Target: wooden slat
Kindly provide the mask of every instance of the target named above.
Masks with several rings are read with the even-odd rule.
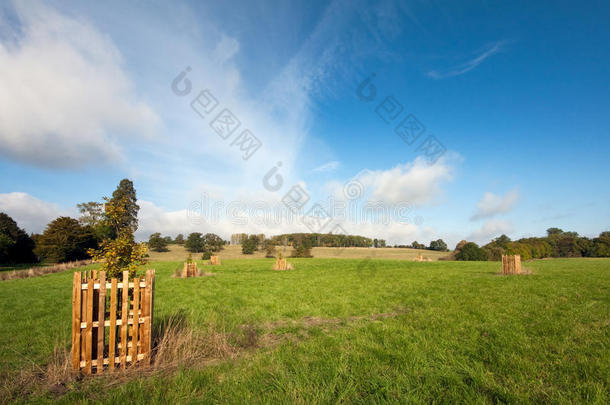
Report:
[[[144,354],[141,354],[137,356],[137,360],[142,360],[146,357],[145,356]],[[103,360],[103,364],[105,365],[109,365],[109,358],[104,358]],[[127,362],[131,362],[132,360],[131,354],[126,357],[127,358]],[[97,360],[93,360],[92,363],[93,366],[97,366],[98,362]],[[119,357],[115,357],[115,361],[117,364],[120,360],[120,358]],[[84,361],[80,363],[80,367],[85,367],[85,363]]]
[[[154,312],[154,293],[155,275],[155,271],[150,269],[146,271],[147,308],[146,321],[146,334],[147,340],[145,341],[147,358],[146,359],[147,364],[150,364],[152,352],[152,328]]]
[[[86,290],[88,289],[88,285],[86,281],[85,280],[82,284],[81,288],[82,290]],[[100,290],[100,284],[98,283],[94,283],[94,289],[98,290],[99,288]],[[106,282],[106,289],[110,289],[111,288],[111,284],[110,282]],[[123,286],[122,282],[118,282],[118,288],[122,290]],[[128,285],[130,289],[134,287],[134,286],[133,282],[128,283]],[[145,282],[141,281],[140,284],[141,288],[145,287]]]
[[[111,296],[109,312],[110,318],[109,325],[110,329],[109,338],[109,357],[112,361],[109,361],[109,369],[113,370],[115,367],[115,356],[117,320],[117,286],[118,280],[115,278],[111,278]]]
[[[93,300],[94,296],[93,291],[93,283],[91,282],[87,291],[87,327],[85,331],[86,337],[87,347],[86,345],[85,360],[86,364],[85,371],[86,374],[91,374],[92,370],[92,345],[93,347],[92,338],[93,309]]]
[[[138,349],[138,339],[139,325],[140,297],[140,287],[139,278],[136,278],[134,282],[133,299],[133,321],[134,325],[131,329],[132,339],[133,345],[132,343],[131,357],[137,359]]]
[[[139,350],[141,353],[145,355],[145,358],[148,358],[148,348],[146,344],[148,340],[147,329],[148,322],[147,324],[146,319],[148,316],[148,301],[147,297],[149,289],[147,281],[148,279],[148,270],[144,279],[145,283],[145,287],[141,289],[141,314],[140,319],[144,318],[145,322],[140,324],[140,339],[142,343]]]
[[[87,291],[86,289],[82,291],[81,300],[81,321],[86,323],[87,315]],[[86,337],[86,333],[81,332],[81,361],[85,360],[87,341]],[[87,271],[81,273],[81,284],[86,283],[87,279]]]
[[[72,349],[71,353],[72,365],[73,370],[78,371],[80,367],[80,356],[81,330],[80,326],[81,320],[81,275],[78,271],[73,274],[73,285],[72,308]]]
[[[128,288],[122,288],[122,313],[121,320],[122,320],[120,341],[121,345],[121,358],[120,362],[122,368],[126,368],[127,356],[127,339],[128,341],[127,327],[129,308],[129,292]],[[129,273],[128,271],[123,271],[123,286],[127,286],[129,285],[128,281]]]
[[[98,313],[97,342],[97,354],[98,364],[103,364],[102,361],[104,357],[105,335],[105,318],[106,296],[106,274],[103,270],[99,272],[100,283],[99,283],[101,287],[99,291],[98,300]],[[97,370],[98,374],[102,370]]]

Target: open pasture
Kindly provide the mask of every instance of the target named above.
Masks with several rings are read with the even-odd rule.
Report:
[[[223,257],[222,266],[208,266],[217,276],[183,279],[171,277],[182,261],[152,262],[147,268],[156,268],[155,318],[153,327],[159,332],[168,319],[179,320],[184,329],[202,336],[205,345],[190,348],[202,352],[196,361],[163,373],[134,373],[109,387],[107,379],[97,377],[66,381],[65,385],[24,389],[19,387],[20,373],[32,369],[44,370],[55,348],[70,348],[72,271],[28,279],[0,281],[0,360],[2,401],[74,402],[91,400],[107,403],[146,403],[227,402],[231,403],[286,402],[304,403],[355,402],[453,402],[486,403],[507,402],[608,403],[610,367],[610,259],[564,259],[531,261],[523,264],[534,273],[526,276],[499,276],[499,262],[417,262],[375,259],[290,259],[296,269],[279,273],[271,270],[274,259],[233,260]]]

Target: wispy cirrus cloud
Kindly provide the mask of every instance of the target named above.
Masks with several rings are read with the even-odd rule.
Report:
[[[432,70],[427,72],[427,76],[434,79],[442,79],[450,77],[462,75],[474,69],[487,59],[500,51],[505,43],[505,41],[498,41],[491,45],[482,53],[476,57],[462,64],[443,70]]]
[[[330,161],[313,169],[312,172],[327,172],[332,171],[336,169],[340,166],[340,162],[336,161]]]

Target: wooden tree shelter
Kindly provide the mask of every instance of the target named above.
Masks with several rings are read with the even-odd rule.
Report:
[[[199,275],[197,267],[197,263],[195,261],[191,261],[191,262],[188,261],[184,263],[183,274],[181,275],[185,278],[190,277],[196,277]]]
[[[210,264],[213,265],[220,265],[221,263],[219,256],[215,255],[211,256],[210,257]]]
[[[502,274],[506,275],[515,274],[522,274],[521,259],[520,255],[502,255]]]
[[[138,277],[129,282],[129,271],[123,271],[122,280],[115,278],[106,281],[106,273],[102,271],[75,272],[73,280],[72,317],[72,339],[71,362],[73,371],[82,371],[86,374],[99,373],[117,368],[125,368],[129,365],[139,363],[149,364],[151,359],[152,326],[154,303],[155,270],[147,270],[145,277]]]

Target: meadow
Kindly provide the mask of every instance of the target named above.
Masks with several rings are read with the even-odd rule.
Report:
[[[38,277],[0,282],[0,374],[2,402],[190,403],[195,402],[257,403],[409,402],[414,403],[608,403],[610,399],[610,259],[556,259],[525,262],[530,276],[498,276],[499,262],[415,262],[406,260],[333,258],[289,259],[296,269],[279,273],[271,270],[273,259],[223,259],[222,265],[204,268],[214,276],[186,279],[172,278],[174,271],[182,266],[182,258],[166,253],[169,261],[154,261],[145,268],[156,268],[155,327],[160,334],[169,320],[197,339],[187,353],[176,353],[175,367],[155,372],[134,372],[108,377],[89,377],[45,385],[43,374],[56,349],[70,348],[72,270]],[[40,370],[38,388],[22,384],[24,370]]]

